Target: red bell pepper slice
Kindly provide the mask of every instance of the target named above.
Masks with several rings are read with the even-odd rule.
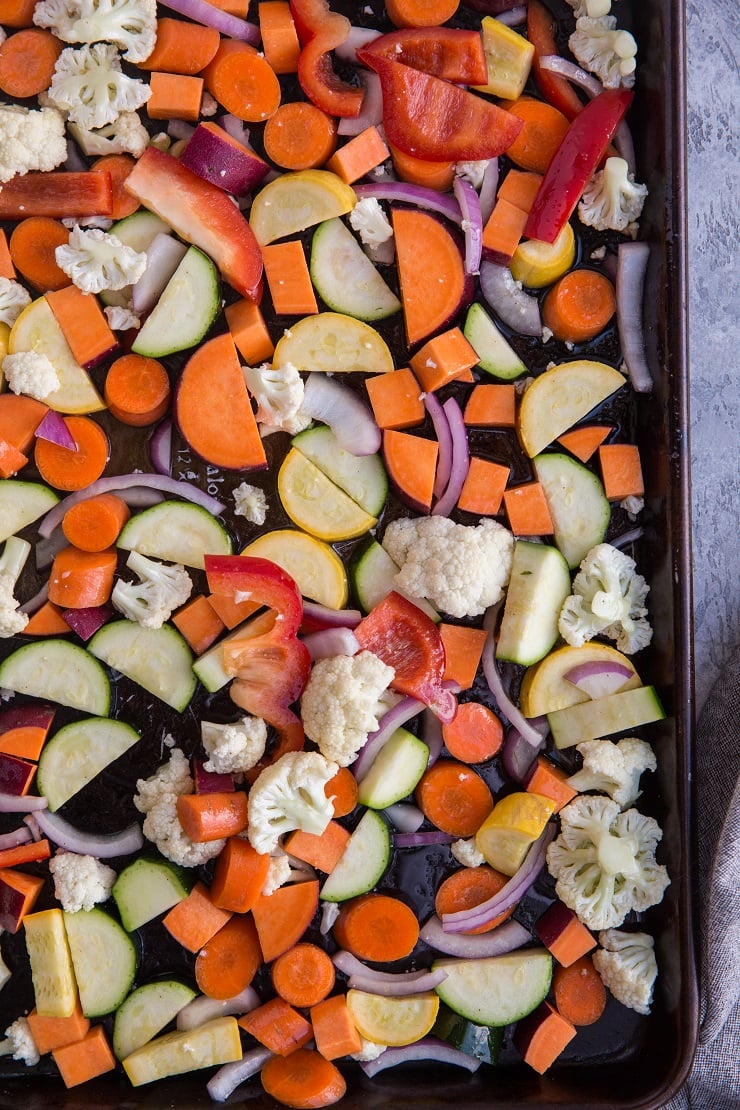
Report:
[[[12,178],[0,188],[0,219],[21,219],[32,216],[46,216],[55,218],[91,216],[111,216],[113,206],[113,193],[111,175],[107,172],[34,172]]]
[[[487,63],[481,35],[478,31],[436,27],[432,28],[405,28],[380,36],[365,47],[366,53],[387,58],[448,81],[468,85],[485,85],[488,80]]]
[[[571,120],[580,113],[585,105],[569,82],[564,78],[545,69],[540,65],[540,58],[559,54],[555,36],[555,20],[549,11],[540,0],[529,0],[527,11],[527,37],[535,49],[532,65],[535,80],[544,98]]]
[[[617,128],[627,112],[633,98],[632,90],[610,89],[602,92],[583,108],[570,125],[545,174],[532,206],[524,232],[525,237],[553,244],[571,216],[588,182],[597,168]]]
[[[358,625],[354,631],[362,649],[372,652],[396,672],[391,685],[392,689],[415,698],[431,708],[443,722],[450,722],[456,713],[457,701],[453,692],[442,685],[445,663],[445,650],[438,627],[431,618],[405,597],[392,590]]]
[[[163,219],[184,239],[200,248],[214,261],[226,281],[246,298],[258,302],[262,291],[262,254],[248,221],[226,193],[190,170],[175,157],[150,146],[138,160],[125,182],[125,188],[145,206]]]
[[[504,153],[517,137],[523,125],[521,121],[495,104],[442,79],[362,49],[357,55],[360,60],[379,74],[383,97],[383,124],[388,141],[405,153],[430,161],[460,161],[489,159]]]
[[[326,0],[291,0],[290,7],[302,47],[298,63],[297,75],[302,90],[311,102],[325,112],[338,117],[355,117],[359,115],[364,97],[364,89],[347,83],[335,73],[330,52],[346,40],[352,25],[345,16],[331,11]]]

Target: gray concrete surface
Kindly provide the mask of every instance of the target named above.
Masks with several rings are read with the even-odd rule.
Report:
[[[688,75],[688,115],[691,434],[694,575],[695,654],[697,710],[701,707],[724,662],[740,642],[740,327],[738,323],[740,256],[740,145],[738,119],[740,100],[740,3],[736,0],[687,0]]]

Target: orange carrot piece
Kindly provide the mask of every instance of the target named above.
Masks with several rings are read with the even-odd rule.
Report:
[[[80,1041],[65,1045],[52,1051],[52,1056],[66,1087],[70,1088],[86,1082],[116,1068],[116,1061],[102,1025],[94,1025]]]
[[[60,221],[44,216],[29,216],[18,223],[11,234],[9,244],[9,251],[16,270],[38,291],[42,293],[63,288],[72,284],[71,280],[56,263],[55,253],[56,247],[68,244],[69,232]]]
[[[4,230],[0,228],[0,276],[12,280],[16,280],[16,270],[10,252],[8,244],[7,236]]]
[[[23,631],[24,636],[54,636],[70,634],[72,630],[62,616],[62,610],[59,606],[47,601],[31,616]]]
[[[7,868],[48,859],[51,854],[49,841],[44,838],[38,841],[34,841],[0,851],[0,869]]]
[[[525,790],[550,798],[555,804],[554,812],[558,812],[575,797],[578,792],[567,784],[567,773],[543,756],[538,756],[534,762],[525,780]]]
[[[346,995],[337,994],[323,1000],[310,1008],[310,1018],[317,1050],[326,1060],[332,1060],[359,1052],[362,1045],[362,1039],[355,1025],[346,1003]]]
[[[33,16],[36,0],[0,0],[0,24],[6,27],[19,28],[31,27],[33,23]]]
[[[269,871],[270,860],[268,855],[257,853],[249,841],[241,837],[236,836],[229,838],[217,859],[211,890],[211,898],[214,904],[222,909],[240,913],[245,913],[253,907],[262,890]]]
[[[346,1092],[346,1081],[337,1067],[318,1053],[306,1048],[301,1048],[286,1057],[277,1055],[268,1060],[260,1072],[262,1086],[266,1093],[284,1105],[301,1110],[312,1110],[332,1105],[341,1100]]]
[[[417,210],[396,208],[391,212],[395,237],[397,262],[406,333],[409,345],[414,345],[442,329],[457,311],[463,299],[467,283],[459,243],[450,229],[429,213]],[[424,267],[419,264],[421,257],[426,261]]]
[[[385,894],[368,893],[343,903],[332,929],[335,941],[360,959],[375,962],[389,962],[409,956],[416,945],[419,935],[419,921],[413,910],[400,899]]]
[[[506,384],[477,384],[470,394],[464,409],[464,420],[467,426],[501,427],[514,427],[516,422],[516,395],[515,386]]]
[[[28,456],[25,455],[12,444],[5,440],[0,440],[0,478],[4,479],[13,477],[16,474],[28,463]]]
[[[586,463],[613,430],[610,426],[591,425],[574,429],[558,437],[557,441],[583,463]]]
[[[248,54],[253,55],[257,53],[256,48],[243,41],[231,39],[221,39],[219,46],[212,60],[201,72],[206,88],[211,94],[215,96],[211,83],[212,79],[217,72],[219,65],[225,58],[235,54]]]
[[[48,407],[44,403],[25,395],[7,392],[0,395],[0,440],[10,444],[23,453],[27,452],[33,443],[35,431],[42,419],[48,411]]]
[[[468,372],[478,363],[478,355],[458,326],[444,332],[427,341],[410,360],[410,366],[424,391],[432,392],[455,380],[472,380]]]
[[[172,616],[172,621],[186,640],[196,656],[200,655],[210,647],[224,630],[225,626],[213,609],[205,595],[200,594],[190,601]]]
[[[431,507],[438,455],[438,442],[391,429],[386,429],[383,434],[383,454],[389,476],[401,495],[422,511],[428,511]]]
[[[498,716],[484,704],[476,701],[470,701],[460,704],[453,720],[443,725],[442,730],[444,742],[451,756],[467,764],[475,764],[491,759],[501,748],[503,741],[503,725]]]
[[[280,105],[264,126],[263,140],[266,154],[276,164],[282,168],[293,171],[322,167],[335,151],[337,140],[337,124],[333,118],[311,103],[302,101],[292,101]]]
[[[512,169],[505,176],[497,192],[497,200],[503,199],[524,211],[529,213],[542,181],[542,174],[527,172]]]
[[[114,220],[120,220],[131,214],[140,207],[140,201],[125,189],[125,182],[135,164],[135,160],[131,155],[123,153],[105,155],[94,162],[91,167],[92,172],[110,172],[113,192],[113,203],[111,215]]]
[[[459,7],[459,0],[386,0],[385,8],[388,16],[396,27],[436,27],[451,19]]]
[[[194,953],[199,951],[230,919],[231,913],[220,908],[213,903],[208,889],[202,882],[197,882],[186,898],[173,907],[165,916],[162,923],[173,938],[187,950]]]
[[[38,95],[49,87],[57,61],[62,50],[62,43],[50,31],[35,27],[22,30],[6,39],[0,47],[0,90],[10,97],[22,99]]]
[[[237,349],[247,364],[251,366],[270,360],[274,351],[274,346],[261,311],[258,305],[246,299],[241,299],[225,307],[226,322]]]
[[[544,101],[525,96],[507,106],[509,112],[523,122],[523,127],[514,141],[507,149],[506,153],[517,166],[524,170],[544,175],[569,126],[569,121],[560,111]]]
[[[204,83],[201,77],[153,71],[150,77],[151,95],[146,104],[147,115],[150,119],[159,120],[177,119],[194,122],[199,119]]]
[[[552,535],[553,525],[546,499],[541,485],[538,481],[507,489],[504,494],[504,503],[512,532],[517,536],[531,536]]]
[[[248,14],[249,4],[249,0],[213,0],[214,6],[227,13],[246,20]]]
[[[272,982],[277,995],[293,1007],[308,1008],[317,1004],[326,998],[334,987],[335,979],[334,965],[330,957],[323,949],[312,943],[305,942],[298,944],[277,958],[271,966]]]
[[[472,685],[479,665],[486,637],[484,630],[460,625],[444,623],[438,625],[445,653],[445,670],[442,678],[456,683],[461,690],[469,689]]]
[[[41,1015],[33,1008],[28,1015],[28,1020],[32,1035],[40,1055],[44,1055],[55,1050],[80,1041],[85,1037],[90,1028],[90,1020],[83,1015],[81,1004],[78,997],[73,1014],[64,1018]]]
[[[317,909],[319,884],[316,879],[280,887],[269,896],[259,895],[252,912],[265,962],[269,963],[300,940],[311,922]]]
[[[74,609],[100,606],[109,600],[113,585],[117,562],[117,552],[113,547],[98,551],[82,551],[70,545],[62,549],[54,558],[49,580],[49,601],[63,609]]]
[[[606,1006],[607,996],[605,986],[589,955],[584,955],[568,967],[556,966],[553,973],[552,988],[556,1007],[561,1016],[575,1026],[579,1027],[594,1024],[602,1015]]]
[[[529,214],[506,200],[498,199],[483,229],[483,249],[490,256],[494,256],[497,261],[509,261],[513,256],[523,235]]]
[[[425,413],[421,388],[410,368],[401,368],[389,373],[375,375],[367,378],[365,384],[376,422],[382,429],[403,429],[424,423]]]
[[[435,910],[438,916],[468,910],[480,905],[499,892],[509,880],[507,876],[485,864],[474,868],[465,867],[452,873],[444,879],[438,888],[435,897]],[[466,931],[472,935],[488,932],[512,915],[516,906],[512,906],[486,924]]]
[[[137,64],[143,69],[188,76],[195,76],[208,65],[215,55],[220,44],[220,37],[217,30],[202,25],[168,17],[157,19],[156,45],[148,58]]]
[[[275,73],[281,75],[297,72],[300,45],[289,3],[285,0],[269,0],[258,3],[258,17],[263,51],[266,59]]]
[[[460,838],[473,836],[493,808],[493,800],[490,789],[480,775],[473,769],[455,760],[445,758],[439,760],[424,773],[415,791],[416,802],[429,821],[442,831]]]
[[[0,927],[10,933],[16,933],[22,924],[25,914],[31,912],[44,886],[44,879],[39,876],[31,875],[13,868],[1,868],[0,873]],[[22,900],[18,906],[18,897]]]
[[[114,361],[107,374],[104,387],[105,400],[113,416],[124,424],[139,427],[153,424],[166,414],[170,406],[171,390],[168,374],[163,365],[156,359],[130,352]]]
[[[388,144],[394,169],[398,177],[405,182],[431,188],[441,192],[447,192],[452,186],[455,175],[455,162],[432,162],[407,153],[392,144]]]
[[[556,1011],[549,1002],[544,1001],[535,1011],[518,1023],[513,1036],[513,1042],[525,1061],[540,1075],[545,1073],[576,1034],[576,1028]]]
[[[42,479],[54,488],[66,491],[82,490],[101,476],[107,464],[109,455],[109,443],[107,435],[99,425],[89,417],[71,415],[64,418],[67,427],[76,444],[74,451],[46,440],[36,439],[34,459]]]
[[[76,361],[85,368],[91,368],[117,348],[118,342],[108,323],[96,296],[82,291],[76,285],[69,285],[61,289],[48,292],[46,299],[60,327]]]
[[[565,906],[562,902],[556,901],[551,904],[535,923],[535,930],[541,941],[562,966],[569,967],[582,956],[594,949],[597,943],[596,939],[570,908]]]
[[[613,284],[606,276],[596,271],[576,268],[560,278],[547,293],[542,306],[542,318],[544,326],[548,328],[556,338],[565,342],[580,343],[594,338],[606,328],[616,311],[616,296]]]
[[[126,502],[113,493],[104,493],[79,502],[66,511],[62,521],[62,530],[69,543],[80,550],[91,552],[98,552],[114,546],[123,527],[130,517],[130,511]]]
[[[208,67],[207,88],[226,111],[247,122],[263,122],[271,117],[280,105],[281,90],[278,78],[266,59],[255,51],[236,51],[223,54],[220,50]]]
[[[195,962],[195,977],[198,987],[203,994],[215,999],[231,998],[245,989],[252,981],[262,961],[262,952],[253,918],[247,914],[234,914],[229,920],[208,942],[200,951]]]
[[[510,467],[474,456],[470,458],[469,467],[458,501],[458,508],[481,516],[487,515],[491,516],[499,513],[504,493],[510,474]]]
[[[336,866],[344,851],[351,834],[336,821],[331,820],[322,834],[312,834],[298,829],[286,838],[285,847],[290,854],[327,874],[331,873]]]
[[[351,184],[364,176],[388,158],[390,153],[376,126],[370,126],[341,146],[326,164],[326,168],[337,175],[347,184]]]
[[[621,500],[628,497],[641,497],[644,493],[644,482],[639,451],[637,445],[625,444],[610,444],[599,447],[598,456],[606,495],[609,500]]]
[[[356,808],[358,796],[358,782],[348,767],[340,767],[334,776],[326,783],[325,790],[326,796],[332,799],[334,814],[336,818],[348,815]]]
[[[235,628],[260,608],[259,603],[246,599],[238,601],[226,595],[209,594],[207,599],[210,606],[226,628],[231,629]]]
[[[262,247],[264,270],[276,314],[281,315],[306,315],[318,313],[318,308],[302,244],[298,239],[266,245]]]
[[[180,795],[177,802],[177,812],[178,818],[187,836],[198,843],[202,843],[236,835],[247,827],[247,795],[242,790],[221,793]]]
[[[276,997],[245,1014],[238,1021],[238,1025],[278,1056],[287,1056],[306,1045],[312,1038],[312,1029],[310,1024],[297,1010],[281,997]]]

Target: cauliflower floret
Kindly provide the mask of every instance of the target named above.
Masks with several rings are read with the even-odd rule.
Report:
[[[111,218],[103,216],[83,216],[81,217],[63,217],[61,221],[64,227],[71,231],[79,227],[89,228],[92,227],[106,231],[110,229],[114,222]]]
[[[203,91],[200,108],[200,113],[202,117],[211,117],[215,115],[221,110],[218,102],[207,90]]]
[[[317,752],[288,752],[262,771],[251,787],[248,799],[248,839],[258,853],[267,854],[274,852],[282,835],[296,829],[319,835],[325,830],[333,815],[332,803],[325,793],[325,786],[338,770],[338,765]]]
[[[371,1041],[361,1036],[361,1049],[356,1053],[351,1054],[351,1058],[357,1061],[364,1062],[371,1061],[376,1059],[385,1052],[388,1046],[384,1044]]]
[[[581,65],[600,79],[605,88],[630,87],[634,86],[634,73],[636,66],[637,45],[634,38],[629,32],[617,29],[616,18],[610,14],[597,18],[582,16],[576,20],[576,29],[569,39],[570,49]]]
[[[650,935],[642,932],[630,932],[608,929],[599,933],[600,948],[593,955],[593,962],[605,985],[619,1002],[641,1014],[649,1015],[654,985],[658,972],[654,949],[654,940]]]
[[[110,328],[114,331],[123,331],[140,328],[141,324],[140,317],[134,313],[132,309],[125,306],[105,306],[104,313]]]
[[[571,802],[560,811],[561,832],[546,851],[549,872],[556,880],[556,894],[591,931],[619,926],[631,910],[642,911],[660,902],[670,881],[666,869],[655,861],[655,851],[663,833],[655,819],[641,814],[633,808],[621,813],[618,803],[602,796],[582,795]]]
[[[364,245],[374,249],[392,238],[393,230],[378,200],[373,197],[364,197],[359,200],[349,214],[349,220],[352,227],[359,235]]]
[[[91,855],[68,852],[59,852],[49,861],[49,871],[53,875],[55,896],[62,905],[64,911],[71,913],[92,909],[96,904],[104,902],[111,896],[112,888],[117,876],[115,871]]]
[[[51,84],[46,95],[47,101],[68,114],[69,120],[87,129],[101,128],[115,122],[121,112],[137,110],[150,98],[151,88],[141,80],[129,77],[121,71],[120,55],[116,47],[108,43],[95,43],[78,49],[70,48],[63,50],[56,64]]]
[[[192,591],[192,579],[181,564],[169,565],[151,559],[133,550],[128,556],[126,564],[139,578],[138,582],[130,583],[119,580],[114,587],[111,598],[114,607],[130,620],[135,621],[145,628],[160,628],[170,617],[172,612],[187,601]]]
[[[21,1060],[28,1066],[34,1066],[40,1062],[40,1055],[32,1034],[27,1018],[21,1016],[12,1023],[5,1031],[5,1039],[0,1042],[0,1056],[11,1055],[16,1060]]]
[[[619,505],[628,515],[631,519],[635,519],[641,513],[644,508],[644,498],[635,495],[631,495],[622,500]]]
[[[269,896],[291,879],[292,871],[289,858],[286,853],[282,852],[275,855],[271,856],[269,864],[267,876],[261,890],[262,896]]]
[[[387,711],[381,699],[394,677],[394,670],[372,652],[362,651],[353,656],[331,656],[317,661],[313,667],[301,698],[301,712],[306,735],[316,743],[325,757],[334,761],[340,766],[350,766],[368,739],[368,735],[379,727],[379,718]]]
[[[86,156],[97,157],[115,153],[129,153],[139,158],[149,144],[150,139],[149,134],[136,111],[122,111],[114,121],[96,130],[91,130],[71,121],[67,124],[69,132]]]
[[[124,51],[125,60],[135,63],[141,62],[148,58],[155,46],[157,34],[156,19],[156,0],[41,0],[36,5],[32,21],[38,26],[51,30],[56,37],[66,42],[90,44],[101,41],[113,43]]]
[[[652,637],[652,629],[647,619],[646,597],[649,590],[644,578],[635,572],[635,561],[619,549],[607,543],[602,543],[591,549],[581,563],[573,584],[574,593],[566,599],[561,610],[558,624],[560,635],[572,646],[580,646],[600,634],[616,641],[618,650],[628,654],[633,654],[648,645]]]
[[[258,487],[243,482],[232,491],[235,504],[235,515],[242,516],[252,523],[259,526],[263,525],[266,519],[268,508],[268,502],[265,492]]]
[[[176,747],[171,750],[169,761],[161,766],[151,777],[137,781],[137,791],[133,800],[137,810],[145,815],[143,830],[144,836],[155,844],[160,853],[174,863],[187,867],[196,867],[219,855],[225,844],[225,840],[221,839],[200,843],[193,842],[185,833],[177,815],[177,799],[180,795],[193,793],[194,786],[187,759],[181,749]]]
[[[605,162],[604,169],[596,173],[586,187],[578,207],[578,214],[582,223],[601,231],[612,230],[634,234],[637,230],[637,222],[640,218],[648,190],[645,185],[637,184],[630,173],[627,161],[620,157],[610,157]]]
[[[608,794],[623,809],[633,804],[640,795],[639,787],[641,774],[646,770],[655,771],[657,764],[656,757],[650,745],[637,737],[625,737],[616,743],[603,739],[587,741],[576,746],[583,759],[583,768],[568,778],[568,785],[579,792],[596,791]]]
[[[462,177],[471,183],[476,190],[480,191],[489,164],[488,160],[483,160],[467,161],[463,161],[456,163],[455,170],[456,176]]]
[[[301,413],[301,408],[304,396],[304,384],[296,367],[289,362],[283,366],[277,367],[266,364],[256,367],[243,366],[242,369],[248,390],[258,404],[256,419],[260,424],[262,433],[282,430],[294,435],[305,429],[311,422],[311,418]]]
[[[51,171],[63,163],[67,157],[64,116],[54,107],[43,107],[38,110],[30,110],[18,106],[1,104],[0,109],[0,183],[6,182],[17,175],[22,175],[32,171]]]
[[[60,387],[60,379],[54,366],[45,353],[32,351],[23,351],[5,356],[2,362],[2,370],[9,388],[16,394],[24,394],[38,400],[43,401]]]
[[[427,598],[438,608],[454,617],[477,616],[500,600],[510,577],[514,543],[513,534],[493,520],[486,519],[476,526],[457,524],[443,516],[398,519],[387,526],[382,546],[401,569],[393,581],[402,592],[411,596]]]
[[[485,858],[476,845],[475,839],[471,837],[470,839],[460,839],[453,842],[450,846],[451,853],[455,859],[465,867],[474,868],[480,866],[485,862]]]
[[[599,18],[609,14],[611,7],[611,0],[567,0],[567,2],[574,10],[574,15],[578,18],[585,16],[592,18]]]
[[[18,282],[4,277],[0,277],[0,322],[12,326],[22,311],[31,301],[30,293]]]
[[[7,539],[0,561],[0,638],[10,637],[22,632],[29,620],[28,615],[20,611],[19,604],[14,595],[15,587],[31,551],[31,545],[18,537],[12,536]]]
[[[146,269],[147,257],[145,252],[138,252],[121,242],[116,236],[95,228],[86,231],[78,227],[70,233],[68,243],[55,248],[56,263],[78,288],[86,292],[97,294],[106,290],[119,290],[138,281]]]
[[[244,716],[241,720],[228,724],[221,724],[205,721],[201,721],[201,736],[204,747],[209,758],[204,765],[206,771],[220,773],[242,773],[255,766],[264,753],[267,740],[267,725],[260,717]]]

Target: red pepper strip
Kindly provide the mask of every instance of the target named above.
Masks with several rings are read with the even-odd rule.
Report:
[[[113,194],[111,177],[108,172],[35,172],[16,176],[3,185],[0,191],[0,218],[19,220],[29,216],[76,217],[97,215],[108,216],[112,214]]]
[[[583,110],[584,104],[568,81],[540,67],[540,58],[560,54],[555,39],[555,19],[540,0],[529,0],[527,11],[527,38],[535,48],[532,66],[536,82],[544,98],[571,120]]]
[[[430,161],[460,161],[489,159],[505,152],[520,132],[523,122],[492,103],[449,82],[362,49],[357,55],[360,60],[379,74],[383,97],[383,122],[387,140],[405,153]]]
[[[633,91],[622,89],[610,89],[601,93],[588,104],[571,123],[545,174],[532,206],[524,232],[525,237],[553,244],[569,219],[633,99]]]
[[[297,73],[302,90],[311,102],[325,112],[338,117],[355,117],[359,115],[364,97],[364,89],[344,82],[334,71],[330,52],[346,40],[351,27],[349,20],[340,14],[331,12],[325,0],[291,0],[291,10],[302,46]]]
[[[415,698],[431,708],[442,721],[447,722],[453,719],[457,709],[456,697],[451,690],[442,687],[442,681],[445,668],[445,651],[438,627],[426,614],[410,601],[393,590],[358,624],[354,631],[362,649],[371,651],[396,672],[391,685],[392,689]]]
[[[305,45],[311,38],[325,26],[328,20],[346,19],[330,10],[328,0],[290,0],[290,10],[301,46]],[[349,24],[349,20],[345,21]]]
[[[365,48],[368,53],[390,59],[451,82],[468,85],[486,85],[488,80],[486,57],[481,36],[478,31],[436,27],[432,28],[403,28],[377,38]]]

